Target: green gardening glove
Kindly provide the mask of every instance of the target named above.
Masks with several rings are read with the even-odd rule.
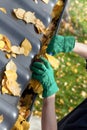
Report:
[[[51,67],[49,62],[44,58],[40,58],[40,62],[37,62],[37,61],[33,63],[31,67],[32,73],[32,78],[37,80],[42,84],[43,88],[43,95],[41,95],[45,98],[50,96],[54,94],[58,91],[58,87],[54,78],[54,73],[52,67]]]
[[[59,53],[60,52],[71,52],[75,45],[75,38],[72,36],[66,36],[54,35],[49,44],[47,50],[46,50],[48,54],[54,55]]]

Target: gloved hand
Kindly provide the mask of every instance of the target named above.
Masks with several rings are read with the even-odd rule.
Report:
[[[54,78],[54,73],[52,67],[51,67],[49,62],[44,58],[41,57],[40,60],[42,62],[37,62],[37,61],[33,63],[31,67],[32,73],[32,78],[37,80],[42,84],[43,88],[43,92],[42,96],[45,98],[54,94],[58,91],[58,87]]]
[[[60,52],[71,52],[75,45],[75,38],[72,36],[64,36],[57,35],[53,36],[53,37],[50,42],[46,51],[47,51],[48,54],[54,55],[59,53]]]

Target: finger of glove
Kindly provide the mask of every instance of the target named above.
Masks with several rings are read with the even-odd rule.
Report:
[[[44,58],[42,57],[40,58],[44,64],[46,68],[51,68],[51,67],[50,63]]]
[[[46,68],[44,64],[40,62],[34,62],[31,67],[32,70],[32,67],[36,67],[36,68],[41,70],[46,71]]]
[[[42,74],[45,72],[41,69],[37,69],[39,68],[33,66],[32,65],[31,70],[37,74],[41,75]]]
[[[38,80],[41,84],[42,82],[42,77],[41,76],[34,73],[32,75],[32,79]]]

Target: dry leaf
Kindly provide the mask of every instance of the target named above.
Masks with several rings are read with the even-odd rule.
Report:
[[[2,123],[4,119],[3,115],[0,115],[0,123]]]
[[[9,54],[6,54],[7,59],[8,58],[11,58],[11,56],[15,58],[16,58],[16,55],[24,54],[25,56],[29,56],[28,55],[32,48],[31,44],[28,40],[28,39],[25,38],[23,42],[22,43],[21,47],[19,46],[14,46],[16,45],[12,46],[11,45],[11,41],[7,38],[8,37],[2,34],[0,34],[0,50],[7,52]]]
[[[23,19],[25,12],[25,10],[21,8],[17,8],[19,9],[13,9],[13,11],[17,18],[22,19]]]
[[[21,89],[19,84],[14,80],[9,80],[9,78],[6,82],[6,85],[8,89],[12,94],[12,95],[16,96],[20,96],[20,93]]]
[[[27,56],[28,56],[30,52],[32,49],[32,48],[31,44],[29,40],[25,38],[21,45],[22,48],[24,48],[24,55]]]
[[[60,15],[63,8],[64,3],[63,2],[62,0],[58,0],[58,1],[53,8],[52,13],[51,15],[53,16],[51,17],[57,19]]]
[[[17,80],[17,72],[16,74],[14,70],[6,70],[5,73],[7,79],[10,80],[8,79],[13,80],[11,81],[16,80]],[[10,79],[10,78],[11,78],[12,79]]]
[[[49,0],[42,0],[44,3],[48,4],[49,2]]]
[[[35,18],[35,13],[33,13],[29,11],[25,12],[25,13],[23,17],[23,20],[27,23],[31,23],[35,24],[36,16]]]
[[[41,33],[45,34],[46,29],[44,25],[40,19],[36,19],[35,26],[37,29],[38,33]]]
[[[12,53],[17,54],[24,54],[24,48],[22,47],[16,46],[12,46],[11,49]]]
[[[2,84],[3,88],[2,86],[2,90],[3,94],[10,94],[11,96],[11,93],[8,89],[6,85],[6,80],[5,82],[3,78],[3,82],[2,80],[3,83]],[[3,84],[4,84],[5,85],[3,85]]]
[[[8,52],[11,52],[11,41],[9,40],[7,36],[3,35],[3,40],[5,43],[5,45],[4,50]]]
[[[11,56],[15,58],[16,58],[16,54],[12,53],[11,52]]]
[[[2,51],[11,52],[11,41],[7,38],[8,37],[2,34],[0,34],[0,48]]]
[[[6,14],[7,12],[5,8],[1,7],[0,6],[0,11],[1,11]]]
[[[45,56],[46,59],[50,62],[51,66],[55,69],[57,69],[59,65],[59,61],[54,57],[46,53]]]
[[[18,103],[19,114],[25,119],[27,119],[31,113],[32,112],[28,109],[31,107],[33,96],[32,94],[26,94],[26,95],[21,97],[20,100],[19,105]]]
[[[39,81],[32,79],[29,83],[29,88],[32,88],[35,93],[41,93],[43,90],[43,88],[41,84],[37,82]]]
[[[22,16],[21,17],[22,21],[23,20],[27,23],[29,23],[34,24],[38,32],[39,33],[43,33],[44,34],[46,29],[44,24],[43,23],[40,19],[36,18],[35,13],[30,11],[25,11],[25,13],[20,15],[24,15]],[[18,12],[19,9],[21,9],[19,8],[17,9],[12,10],[14,11],[15,15],[16,15],[16,17],[20,19],[17,15],[19,15],[17,14],[21,12]],[[15,12],[14,10],[18,10],[16,11]]]
[[[28,122],[20,115],[19,115],[17,120],[15,124],[11,130],[29,130],[30,126],[29,122]]]
[[[0,34],[0,40],[4,39],[3,38],[3,34]]]
[[[6,58],[10,59],[11,57],[11,55],[9,54],[4,55],[6,56]]]
[[[11,60],[11,62],[10,60],[6,66],[6,71],[4,72],[5,74],[3,79],[2,80],[2,93],[6,93],[11,94],[15,96],[20,96],[20,92],[21,90],[20,86],[17,82],[17,72],[16,74],[17,68],[14,62]]]
[[[17,71],[17,67],[15,63],[11,60],[10,60],[6,66],[6,72],[8,70]]]
[[[5,42],[2,40],[0,40],[0,49],[2,50],[5,46]]]

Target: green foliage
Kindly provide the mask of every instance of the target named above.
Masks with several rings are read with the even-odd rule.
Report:
[[[60,62],[60,66],[59,66],[58,70],[55,71],[55,77],[58,84],[60,88],[60,89],[56,96],[56,105],[57,111],[56,109],[57,116],[59,120],[62,118],[68,113],[72,110],[85,98],[86,98],[87,94],[86,95],[87,91],[87,86],[86,88],[87,82],[87,73],[85,67],[85,60],[77,55],[76,55],[73,53],[69,53],[65,54],[61,54],[56,57],[58,58]]]

